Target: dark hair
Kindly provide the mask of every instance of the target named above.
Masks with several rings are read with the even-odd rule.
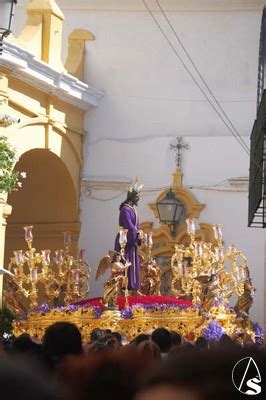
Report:
[[[63,372],[63,382],[65,383],[67,395],[66,399],[76,400],[97,399],[103,399],[107,397],[111,400],[127,399],[131,400],[134,396],[137,388],[138,375],[146,368],[146,364],[138,353],[135,348],[124,348],[120,351],[98,351],[94,353],[90,353],[89,357],[83,356],[73,359],[68,359],[65,365],[65,369]]]
[[[167,329],[163,328],[158,328],[153,331],[151,338],[159,347],[162,353],[167,353],[170,349],[172,345],[172,338],[171,334]]]
[[[122,342],[122,335],[118,332],[112,332],[112,334],[117,340],[120,345]]]
[[[141,342],[146,341],[150,339],[150,336],[147,334],[142,333],[140,334],[133,339],[132,344],[136,345],[137,347]]]
[[[137,191],[133,190],[132,191],[128,191],[127,194],[127,196],[125,200],[120,204],[119,211],[121,210],[124,205],[129,203],[136,195],[140,195],[139,194]]]
[[[54,367],[63,360],[66,355],[78,355],[82,353],[82,340],[80,332],[78,328],[73,323],[65,322],[56,322],[47,329],[44,336],[43,341],[43,350],[45,358],[48,363],[49,367]]]
[[[203,337],[198,337],[195,342],[194,344],[196,348],[201,349],[208,349],[208,341]]]
[[[98,328],[95,328],[91,331],[90,336],[90,341],[92,342],[96,341],[103,335],[103,331],[102,330]]]
[[[19,353],[31,356],[36,355],[40,355],[41,353],[41,345],[36,344],[38,343],[33,342],[29,335],[30,334],[24,333],[14,339],[12,347],[12,349],[15,353]]]
[[[173,346],[177,345],[181,345],[182,341],[182,338],[180,334],[174,331],[171,331],[172,344]]]

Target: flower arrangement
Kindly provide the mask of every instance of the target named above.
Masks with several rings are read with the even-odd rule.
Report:
[[[225,333],[220,324],[218,323],[214,320],[211,320],[204,330],[203,335],[204,338],[209,341],[212,340],[219,340],[224,333]]]
[[[182,310],[187,308],[192,307],[192,303],[190,301],[177,299],[165,296],[133,296],[129,297],[129,306],[127,309],[125,306],[125,296],[119,296],[118,300],[118,304],[122,319],[132,319],[134,310],[138,308],[142,308],[146,311],[150,311],[157,310],[163,311],[174,308]],[[96,299],[83,300],[74,304],[70,304],[66,306],[50,307],[47,303],[42,304],[33,311],[44,313],[44,314],[54,310],[62,311],[71,313],[76,311],[80,308],[92,308],[96,319],[100,318],[103,312],[105,307],[102,303],[100,298],[94,298]]]
[[[0,193],[9,193],[21,187],[23,183],[18,179],[22,178],[26,178],[26,172],[19,172],[13,170],[15,164],[17,160],[16,152],[14,148],[9,144],[6,137],[0,135]]]
[[[12,334],[12,323],[15,318],[15,317],[11,311],[8,308],[4,307],[0,310],[0,338],[4,338],[7,336],[13,335]]]
[[[264,337],[264,329],[257,323],[256,322],[253,326],[253,331],[255,335],[255,340],[256,344],[261,345],[263,345]]]

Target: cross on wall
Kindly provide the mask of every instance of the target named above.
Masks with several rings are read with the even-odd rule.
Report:
[[[181,168],[182,160],[182,150],[187,149],[189,149],[189,147],[187,143],[183,143],[183,139],[182,137],[178,137],[177,140],[177,144],[173,145],[174,144],[170,144],[170,149],[175,151],[176,152],[175,157],[176,166]]]

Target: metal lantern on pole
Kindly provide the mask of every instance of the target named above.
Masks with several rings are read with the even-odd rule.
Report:
[[[12,23],[13,18],[14,14],[15,5],[17,2],[17,0],[0,0],[0,40],[4,40],[2,39],[7,36],[11,33]]]

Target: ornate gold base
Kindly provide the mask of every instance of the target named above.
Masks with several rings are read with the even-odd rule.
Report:
[[[84,342],[88,342],[90,333],[94,328],[109,329],[125,333],[130,341],[137,335],[141,333],[149,333],[159,327],[164,327],[172,331],[176,331],[189,340],[193,340],[202,335],[207,325],[214,320],[223,328],[224,332],[230,335],[236,332],[249,334],[253,337],[252,325],[249,318],[239,319],[236,315],[233,310],[221,307],[213,307],[208,315],[201,315],[200,310],[195,308],[179,309],[170,307],[163,311],[158,308],[148,311],[141,307],[135,308],[132,313],[132,318],[128,319],[122,318],[119,310],[104,310],[100,318],[96,318],[94,312],[94,308],[80,308],[73,312],[56,310],[52,310],[47,313],[43,313],[37,312],[29,314],[27,320],[15,321],[13,325],[13,330],[15,337],[26,332],[37,339],[41,340],[47,327],[56,322],[62,321],[74,323],[80,330]]]

